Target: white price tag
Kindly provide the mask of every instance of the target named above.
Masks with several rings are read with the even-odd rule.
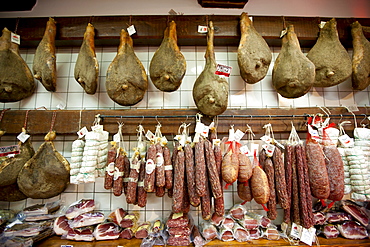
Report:
[[[81,138],[86,135],[86,134],[88,131],[86,127],[84,127],[78,131],[77,134],[79,137],[80,138]]]
[[[319,140],[320,138],[318,131],[312,128],[311,125],[308,125],[308,131],[311,136],[311,138],[315,140]]]
[[[255,155],[253,154],[256,153],[258,154],[259,148],[259,144],[255,143],[252,143],[251,146],[250,151],[251,149],[251,156]]]
[[[61,247],[73,247],[73,245],[61,245]]]
[[[20,45],[20,35],[14,34],[16,33],[11,32],[11,42],[15,43],[19,45]]]
[[[246,155],[249,156],[251,155],[251,153],[247,145],[244,145],[240,147],[240,151],[241,153]]]
[[[230,66],[225,65],[217,64],[217,68],[216,69],[215,74],[219,75],[223,75],[224,76],[229,77],[231,73],[232,67]]]
[[[281,32],[280,37],[281,38],[287,33],[287,29],[283,29]]]
[[[352,147],[354,146],[354,142],[353,138],[351,138],[346,134],[343,135],[338,138],[338,139],[343,146],[346,147]]]
[[[204,124],[200,122],[197,122],[196,125],[195,129],[195,133],[200,133],[201,135],[204,130]]]
[[[290,236],[297,239],[300,239],[302,230],[302,226],[298,225],[294,223],[292,223],[291,229]]]
[[[136,34],[136,30],[134,26],[135,25],[130,25],[127,29],[127,31],[130,36],[134,34],[135,32]]]
[[[23,132],[21,132],[17,137],[17,139],[23,143],[25,143],[30,136],[30,135],[27,134]]]
[[[208,27],[206,26],[204,26],[198,25],[198,33],[207,33],[208,31]]]
[[[326,22],[327,21],[321,21],[319,25],[320,28],[323,28],[325,26]]]
[[[201,134],[202,136],[206,138],[207,136],[208,138],[209,130],[209,126],[205,125],[203,125],[203,130]]]
[[[266,144],[270,144],[272,141],[273,139],[269,136],[265,135],[260,138],[260,139],[266,143]]]
[[[229,136],[228,141],[235,141],[235,130],[232,128],[230,128],[229,131]]]
[[[118,133],[113,136],[113,140],[114,142],[119,143],[121,142],[120,134]]]
[[[149,129],[146,134],[147,135],[145,135],[148,140],[152,140],[156,137],[155,136]]]
[[[98,132],[102,132],[103,130],[103,125],[95,125],[91,127],[93,131]]]
[[[61,103],[60,103],[55,107],[60,110],[61,110],[65,109],[65,105],[64,105]]]
[[[152,174],[150,173],[154,172],[156,165],[152,159],[148,159],[146,162],[146,167],[145,165],[146,173],[148,174]]]
[[[347,106],[347,109],[350,111],[355,112],[360,110],[358,108],[357,105],[349,105],[351,106]]]
[[[303,228],[302,231],[300,239],[301,241],[310,246],[312,246],[313,241],[314,243],[316,229],[313,227],[309,228],[310,229]]]
[[[239,142],[243,137],[244,136],[244,132],[240,131],[242,130],[237,129],[234,135],[235,139],[235,140]]]
[[[262,147],[265,151],[266,152],[266,156],[271,157],[273,156],[274,151],[276,147],[274,145],[270,144],[266,144],[262,145]]]

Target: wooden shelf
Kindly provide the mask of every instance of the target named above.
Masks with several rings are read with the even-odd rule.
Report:
[[[215,29],[215,38],[214,42],[216,46],[237,46],[240,40],[239,15],[153,15],[149,16],[101,16],[61,17],[54,17],[57,23],[56,46],[80,46],[82,42],[83,36],[88,22],[92,22],[96,31],[95,43],[97,46],[102,45],[109,45],[118,46],[119,42],[119,36],[121,28],[127,28],[129,24],[133,24],[137,30],[136,34],[132,35],[134,46],[158,46],[162,41],[164,29],[169,21],[175,20],[177,25],[178,45],[183,46],[206,45],[206,34],[201,34],[197,32],[198,25],[206,25],[208,21],[213,20]],[[44,33],[48,17],[31,18],[26,17],[22,18],[0,18],[0,29],[6,27],[13,32],[18,23],[17,33],[21,36],[21,47],[36,47],[42,38]],[[318,25],[321,21],[326,21],[330,19],[326,17],[288,17],[284,17],[286,25],[293,24],[302,47],[312,47],[315,43],[317,39],[319,30]],[[265,39],[270,46],[281,46],[280,34],[283,27],[283,16],[253,16],[253,20],[255,28]],[[350,32],[350,24],[357,20],[364,26],[370,26],[370,18],[336,18],[339,37],[345,47],[352,47],[352,40]],[[370,33],[366,33],[366,37],[370,39]]]
[[[136,239],[127,240],[123,239],[102,241],[84,242],[79,242],[66,240],[62,240],[59,236],[53,236],[43,241],[39,242],[34,245],[36,247],[59,247],[62,245],[71,245],[75,247],[99,247],[116,246],[135,247],[140,245],[141,241],[142,240]],[[236,241],[225,242],[218,240],[214,240],[208,243],[206,246],[222,247],[225,246],[244,246],[251,245],[255,247],[271,246],[292,247],[289,243],[282,239],[276,241],[272,241],[264,239],[255,240],[248,242],[240,243]],[[370,239],[360,240],[351,240],[345,239],[341,237],[334,239],[326,239],[319,236],[319,242],[321,247],[330,246],[340,246],[351,247],[366,246],[370,246]],[[294,246],[301,247],[306,247],[308,246],[302,243],[299,245]]]
[[[193,133],[195,125],[195,116],[199,111],[196,109],[138,109],[116,110],[103,110],[56,110],[56,121],[53,129],[59,134],[64,135],[75,135],[79,129],[81,116],[81,127],[86,126],[89,130],[93,123],[96,115],[100,114],[103,117],[101,123],[108,132],[112,134],[117,133],[118,127],[117,121],[125,123],[122,130],[124,135],[135,135],[138,124],[141,123],[146,130],[155,131],[155,126],[160,122],[162,126],[161,130],[164,135],[177,135],[179,126],[182,122],[193,123],[190,127],[190,133]],[[230,109],[226,110],[223,114],[218,117],[218,132],[221,136],[227,134],[231,124],[242,130],[246,130],[246,124],[250,125],[255,134],[264,133],[263,126],[268,123],[272,124],[275,133],[282,133],[291,131],[291,122],[293,122],[298,132],[302,132],[306,131],[306,123],[308,114],[324,113],[319,108],[313,107],[309,108],[264,108]],[[26,114],[28,111],[27,132],[32,135],[45,135],[50,129],[54,110],[33,110],[29,111],[23,110],[9,110],[4,113],[3,119],[0,124],[0,129],[6,131],[6,135],[16,135],[20,133],[21,129],[24,125]],[[343,107],[334,107],[329,109],[331,113],[331,121],[335,123],[345,120],[354,121],[353,116]],[[368,109],[364,107],[359,107],[356,120],[359,127]],[[202,121],[206,124],[210,124],[211,119],[203,116]],[[345,125],[346,130],[352,130],[355,126],[354,125]]]

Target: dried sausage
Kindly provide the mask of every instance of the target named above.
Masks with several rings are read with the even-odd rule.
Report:
[[[206,166],[205,157],[204,146],[204,142],[203,138],[200,138],[198,142],[195,145],[195,150],[194,154],[195,158],[195,166],[196,174],[195,172],[196,184],[196,191],[200,197],[204,196],[206,192],[206,184],[208,180],[205,174],[206,174]]]
[[[120,149],[119,152],[119,154],[116,160],[115,164],[115,168],[113,186],[113,193],[115,196],[119,196],[122,194],[123,184],[123,175],[125,163],[125,154],[124,154],[122,149]]]
[[[156,185],[156,187],[161,187],[165,186],[165,171],[164,162],[163,149],[160,143],[158,143],[154,146],[156,146],[156,157],[155,161],[156,165],[156,172],[155,170],[156,177],[155,181]]]
[[[117,153],[117,149],[115,144],[113,142],[109,150],[108,149],[107,164],[105,175],[104,188],[107,189],[107,190],[112,188],[113,187],[113,183],[114,171],[115,170],[114,165],[115,167],[114,163],[116,159]]]
[[[156,148],[155,144],[150,144],[150,145],[147,151],[146,169],[144,183],[144,188],[146,191],[147,192],[154,192],[155,188],[155,168]]]
[[[190,204],[195,207],[199,206],[200,202],[200,198],[197,192],[196,193],[195,183],[196,185],[195,178],[195,172],[194,155],[193,150],[190,144],[186,144],[184,148],[185,156],[186,172],[187,188],[189,196]]]
[[[270,191],[269,199],[267,203],[267,207],[269,211],[267,213],[267,217],[272,220],[275,220],[277,216],[276,200],[275,183],[275,175],[274,166],[271,158],[267,157],[264,163],[264,170],[266,174],[268,180]]]
[[[211,209],[212,211],[211,196],[211,191],[208,180],[207,178],[206,185],[206,191],[205,195],[201,197],[201,205],[202,217],[204,220],[208,220],[211,218],[212,214]]]
[[[246,202],[252,201],[253,198],[251,190],[250,181],[250,179],[247,183],[243,183],[239,182],[237,184],[237,191],[239,198]]]
[[[170,150],[166,144],[163,148],[164,167],[165,171],[165,188],[167,189],[171,189],[173,185],[173,169],[171,157]]]
[[[165,194],[165,187],[156,187],[155,192],[156,196],[159,197],[163,197]]]
[[[270,194],[270,191],[267,177],[265,173],[260,166],[256,165],[253,169],[253,173],[250,182],[252,194],[255,201],[259,204],[264,204],[268,202]]]
[[[297,166],[296,155],[295,146],[292,146],[293,150],[292,161],[292,194],[291,213],[291,220],[295,223],[299,225],[301,224],[300,217],[300,212],[299,210],[300,206],[299,197],[300,199],[299,190],[299,186],[298,177]]]
[[[294,146],[289,144],[285,146],[285,177],[287,189],[287,194],[289,202],[289,207],[286,209],[284,209],[284,222],[286,223],[290,223],[291,219],[290,220],[291,216],[292,190],[292,163],[295,156],[294,153]]]
[[[184,152],[181,146],[179,146],[178,149],[174,166],[174,181],[173,196],[172,200],[173,200],[172,210],[175,214],[176,213],[182,212],[183,202],[185,183],[185,157]]]
[[[140,207],[145,207],[147,202],[147,193],[144,188],[144,181],[145,177],[146,169],[145,170],[146,163],[143,159],[140,163],[139,180],[138,179],[137,192],[137,205]]]
[[[321,145],[317,143],[311,142],[307,142],[306,147],[306,153],[307,161],[309,176],[309,181],[312,195],[319,199],[326,199],[329,197],[330,193],[329,177],[328,177],[323,151]]]
[[[124,159],[124,169],[123,174],[124,172],[123,177],[123,191],[126,196],[127,194],[127,189],[130,172],[130,161],[127,155],[128,154],[125,154]]]
[[[221,187],[219,174],[217,170],[214,153],[212,146],[212,144],[209,140],[205,139],[204,142],[206,158],[206,163],[209,181],[211,186],[210,187],[214,198],[218,199],[219,198],[223,196],[223,192]]]
[[[222,164],[222,177],[228,186],[229,185],[233,183],[237,180],[238,176],[239,162],[238,158],[238,154],[237,154],[230,151],[223,157]]]
[[[239,166],[238,181],[243,183],[248,181],[252,175],[252,165],[250,159],[244,154],[240,153],[238,154],[239,162]]]
[[[276,192],[279,204],[280,204],[283,209],[286,209],[290,207],[290,204],[289,199],[287,194],[287,190],[284,165],[283,154],[280,148],[276,147],[273,154],[272,158],[275,171],[275,180]]]
[[[136,203],[137,193],[137,186],[139,177],[140,165],[141,161],[138,160],[139,156],[137,153],[132,160],[130,168],[130,172],[129,179],[127,187],[126,201],[128,204],[132,204]]]

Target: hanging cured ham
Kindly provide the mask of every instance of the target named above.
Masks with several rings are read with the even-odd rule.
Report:
[[[36,50],[33,62],[33,69],[34,77],[42,83],[46,90],[54,92],[56,89],[56,56],[55,54],[56,50],[55,45],[56,27],[56,23],[53,18],[49,18],[44,35]]]
[[[28,160],[19,173],[17,180],[18,185],[21,191],[28,197],[36,199],[41,199],[50,198],[60,194],[66,189],[70,179],[70,166],[68,160],[61,155],[56,149],[52,141],[54,140],[56,136],[54,131],[50,131],[45,137],[45,141],[39,148],[33,157],[29,160]]]
[[[314,83],[313,87],[328,87],[336,85],[346,80],[351,76],[352,70],[352,63],[349,55],[347,51],[340,42],[337,30],[337,24],[334,18],[324,24],[326,25],[320,30],[320,33],[316,43],[308,53],[307,58],[311,60],[314,64],[316,68],[316,74]]]
[[[247,14],[248,13],[242,13],[240,20],[241,37],[238,49],[238,63],[240,71],[240,74],[244,81],[250,84],[253,84],[263,79],[266,75],[270,64],[272,59],[272,54],[270,49],[268,45],[261,35],[257,32]]]
[[[214,46],[214,30],[213,23],[211,20],[209,23],[207,38],[207,47],[205,55],[206,63],[204,68],[202,72],[197,79],[194,84],[193,91],[193,98],[198,109],[204,114],[210,116],[215,116],[223,113],[227,109],[228,101],[228,97],[229,85],[226,79],[221,77],[214,72],[216,72],[217,64],[215,59]]]
[[[95,94],[97,87],[98,83],[99,67],[98,61],[96,57],[95,48],[94,38],[95,34],[94,27],[90,22],[88,25],[84,34],[84,38],[79,52],[74,70],[74,76],[76,80],[84,89],[87,94]]]
[[[0,102],[14,102],[19,101],[32,95],[35,89],[35,84],[33,76],[31,71],[24,60],[19,54],[18,45],[11,42],[11,32],[7,28],[3,28],[2,35],[0,38]]]
[[[160,46],[154,54],[149,67],[150,77],[155,87],[162,91],[169,92],[176,91],[180,87],[181,83],[186,71],[186,61],[177,44],[176,22],[171,21],[169,25],[165,30],[164,37]]]
[[[353,49],[352,66],[352,85],[353,89],[358,90],[363,90],[369,86],[370,82],[370,43],[364,35],[361,24],[357,21],[351,24],[351,29]]]
[[[294,31],[294,26],[290,24],[287,28],[287,32],[282,39],[282,48],[274,64],[272,75],[272,83],[276,91],[282,96],[288,98],[297,98],[302,96],[308,92],[312,88],[315,77],[315,65],[302,53],[296,33]]]
[[[132,39],[126,31],[122,28],[120,36],[120,44],[118,49],[118,53],[108,68],[107,72],[106,85],[107,92],[110,98],[118,104],[125,106],[135,105],[142,100],[148,87],[148,80],[146,72],[141,62],[137,57],[134,51]]]

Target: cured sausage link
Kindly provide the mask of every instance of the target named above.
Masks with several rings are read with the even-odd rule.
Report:
[[[205,139],[204,142],[206,158],[206,162],[208,174],[209,179],[213,196],[216,200],[217,199],[223,196],[223,192],[221,187],[219,174],[217,170],[215,158],[214,153],[212,146],[212,144],[209,140]]]
[[[194,151],[195,159],[195,166],[196,174],[195,172],[196,184],[196,191],[200,197],[204,196],[206,192],[206,184],[208,180],[206,176],[206,166],[205,157],[204,142],[203,138],[200,138],[199,143],[198,141],[195,145],[195,153]]]
[[[175,213],[179,213],[182,211],[183,207],[184,188],[185,184],[185,156],[182,147],[180,147],[179,151],[178,149],[174,168],[174,179],[173,196],[172,201],[173,199],[172,211]]]
[[[106,172],[105,173],[104,188],[107,189],[107,190],[112,188],[113,186],[114,168],[114,163],[116,159],[117,151],[115,145],[112,145],[108,151],[107,162]]]
[[[140,207],[145,207],[147,202],[147,193],[144,188],[144,181],[145,177],[146,169],[145,170],[146,162],[143,160],[141,160],[140,165],[139,178],[137,188],[137,205]]]
[[[154,146],[156,146],[156,152],[157,150],[156,157],[156,172],[155,170],[156,177],[155,181],[156,185],[156,187],[161,187],[165,186],[165,171],[164,162],[163,149],[160,143],[158,143]]]
[[[280,148],[276,147],[274,151],[272,159],[273,161],[275,172],[275,180],[276,192],[278,200],[278,201],[283,209],[286,209],[290,207],[289,199],[287,193],[287,189],[285,177],[285,171],[283,159],[283,154]]]
[[[299,225],[301,224],[300,215],[300,206],[299,197],[300,199],[299,190],[299,185],[297,167],[297,157],[295,145],[293,146],[294,145],[291,146],[292,152],[292,199],[291,216],[291,220],[295,223]]]
[[[164,166],[165,172],[165,188],[167,189],[171,189],[173,185],[173,169],[171,157],[170,150],[168,147],[169,146],[164,146],[163,149]]]
[[[285,148],[285,177],[287,189],[287,194],[289,203],[289,207],[286,209],[284,209],[284,222],[288,224],[291,220],[291,216],[292,190],[292,163],[295,156],[294,155],[294,147],[291,145],[286,145]]]
[[[139,176],[140,167],[141,161],[138,160],[138,156],[136,156],[132,161],[130,169],[129,181],[128,182],[127,188],[126,201],[128,204],[132,204],[136,203],[137,195],[137,187]]]
[[[155,190],[155,168],[156,148],[155,144],[150,144],[150,145],[147,151],[146,170],[145,174],[144,185],[144,189],[148,192],[154,192]]]
[[[199,206],[200,202],[200,198],[196,191],[196,187],[195,186],[196,182],[195,180],[195,176],[196,170],[195,172],[194,155],[193,150],[190,144],[186,144],[184,148],[185,156],[186,172],[187,188],[189,196],[190,204],[195,207]]]
[[[119,196],[122,194],[123,188],[123,175],[125,163],[125,156],[122,151],[123,150],[118,151],[120,152],[116,160],[115,164],[115,168],[113,186],[113,193],[115,196]]]
[[[272,161],[269,157],[265,159],[264,166],[264,170],[266,174],[268,180],[270,191],[269,199],[267,203],[267,207],[269,211],[267,213],[267,217],[272,220],[275,220],[277,216],[276,200],[275,181],[275,175],[274,166]]]

